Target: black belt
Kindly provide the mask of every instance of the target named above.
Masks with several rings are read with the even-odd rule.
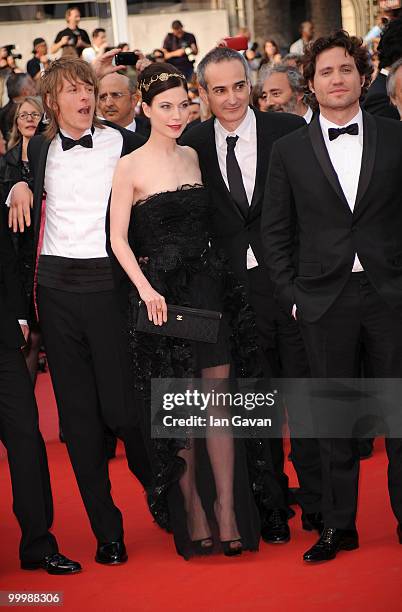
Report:
[[[45,287],[80,293],[89,293],[103,291],[109,291],[114,289],[111,266],[109,258],[76,259],[46,255],[39,256],[38,271],[38,284]]]

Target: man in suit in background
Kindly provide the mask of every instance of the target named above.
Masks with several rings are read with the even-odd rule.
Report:
[[[367,354],[375,378],[400,378],[402,374],[402,270],[401,265],[402,237],[402,124],[360,111],[359,100],[369,81],[372,71],[367,52],[359,39],[340,31],[326,38],[318,39],[306,53],[305,74],[320,106],[320,114],[309,126],[278,141],[273,148],[262,217],[262,237],[266,259],[279,301],[285,310],[299,320],[313,378],[359,378],[361,349]],[[357,507],[359,461],[356,439],[335,437],[336,432],[330,430],[327,439],[320,439],[323,491],[322,508],[325,528],[319,540],[303,557],[306,562],[316,562],[334,559],[339,550],[353,550],[359,546],[355,522]],[[388,483],[392,507],[398,521],[398,537],[402,544],[402,440],[390,437],[385,440],[389,460]],[[354,407],[348,403],[348,415]]]
[[[393,64],[389,72],[387,79],[387,92],[393,105],[395,106],[398,112],[402,121],[402,57]]]
[[[138,99],[137,84],[136,78],[130,78],[125,75],[117,73],[113,73],[105,76],[99,81],[99,89],[98,108],[103,118],[114,123],[119,126],[141,135],[148,140],[150,132],[150,125],[149,120],[144,117],[135,117],[135,111]]]
[[[390,21],[382,35],[378,48],[379,60],[379,73],[369,88],[362,104],[364,110],[372,114],[387,117],[392,119],[399,120],[399,114],[396,108],[393,106],[387,93],[386,83],[390,68],[392,64],[402,57],[402,16],[400,18]]]
[[[3,211],[0,215],[0,437],[7,450],[13,493],[13,508],[22,532],[20,547],[21,569],[43,569],[49,573],[59,575],[76,573],[81,570],[80,564],[65,557],[58,552],[57,542],[50,530],[53,520],[53,502],[45,446],[39,429],[37,408],[32,384],[21,349],[26,342],[29,331],[26,320],[27,310],[23,288],[18,273],[18,265],[9,234],[3,224]]]
[[[91,66],[81,59],[65,59],[54,61],[42,80],[43,100],[49,122],[44,133],[31,139],[28,152],[34,185],[33,204],[35,251],[39,256],[37,275],[39,315],[63,433],[83,501],[97,542],[96,561],[107,566],[126,562],[127,556],[123,536],[122,515],[112,500],[104,433],[105,425],[124,440],[129,467],[146,487],[150,479],[151,471],[142,438],[135,419],[134,401],[129,386],[129,364],[125,314],[128,301],[128,279],[113,256],[107,257],[105,228],[108,203],[115,166],[120,156],[130,152],[142,145],[144,141],[140,136],[112,124],[102,123],[95,115],[97,81]],[[31,195],[25,183],[17,183],[11,196],[11,213],[15,222],[14,210],[25,211]]]
[[[259,77],[262,89],[262,110],[272,112],[288,112],[300,116],[309,124],[313,118],[313,111],[308,105],[305,100],[307,89],[305,80],[303,76],[296,68],[287,66],[282,64],[277,64],[273,66],[265,66],[261,69]]]
[[[209,190],[213,212],[211,221],[213,244],[222,249],[229,259],[231,269],[246,289],[249,302],[255,312],[259,343],[265,359],[265,376],[308,377],[307,360],[297,323],[275,303],[267,269],[264,263],[260,232],[261,210],[271,148],[275,140],[306,124],[301,118],[283,113],[263,113],[249,107],[250,83],[247,63],[241,54],[223,46],[210,51],[197,66],[201,97],[210,107],[213,117],[185,133],[181,142],[194,148],[198,153],[203,179]],[[288,497],[288,481],[283,471],[284,465],[282,438],[264,440],[264,456],[266,468],[264,489],[257,501],[262,519],[262,536],[265,541],[275,543],[288,541],[290,536],[287,521]],[[321,528],[319,501],[320,466],[316,441],[295,440],[292,446],[292,454],[301,489],[299,501],[303,508],[303,524],[306,529]]]

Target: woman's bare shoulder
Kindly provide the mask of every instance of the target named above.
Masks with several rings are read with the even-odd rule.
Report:
[[[198,163],[198,154],[196,150],[191,147],[187,145],[181,145],[181,149],[185,155],[187,155],[189,158]]]
[[[142,151],[143,147],[141,147],[121,157],[118,163],[117,167],[120,173],[122,171],[133,170],[134,166],[137,170],[147,163],[147,159],[149,159],[146,151]]]

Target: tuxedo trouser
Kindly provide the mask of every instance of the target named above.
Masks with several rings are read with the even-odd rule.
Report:
[[[365,273],[353,273],[342,292],[328,311],[315,323],[304,322],[302,309],[298,309],[298,315],[313,378],[360,378],[361,348],[366,352],[375,378],[402,378],[402,317],[385,303],[368,280]],[[342,529],[355,529],[358,494],[359,458],[356,438],[329,438],[319,440],[320,446],[323,486],[323,498],[322,509],[325,526]],[[395,437],[388,437],[385,442],[389,461],[388,482],[391,504],[398,521],[402,523],[402,439]]]
[[[309,370],[307,357],[298,323],[283,312],[271,294],[266,289],[267,283],[259,267],[248,270],[249,290],[249,300],[255,314],[258,335],[262,350],[266,360],[265,368],[267,377],[283,378],[309,378]],[[298,478],[300,489],[297,495],[297,501],[306,513],[320,512],[321,508],[321,474],[320,457],[318,441],[312,438],[291,438],[292,459]],[[265,445],[272,459],[276,480],[281,486],[284,497],[280,504],[278,496],[278,506],[287,505],[287,495],[288,479],[284,472],[284,458],[282,438],[265,439]],[[287,406],[291,433],[292,416],[291,406]]]
[[[53,521],[53,506],[49,472],[44,442],[39,430],[38,413],[31,379],[21,350],[17,348],[10,348],[0,345],[0,437],[6,447],[12,485],[13,499],[13,508],[22,532],[19,555],[22,561],[31,562],[39,561],[45,556],[58,551],[56,540],[49,530]]]
[[[77,293],[40,286],[38,290],[39,316],[62,429],[79,488],[93,531],[98,541],[102,543],[115,541],[123,537],[122,517],[111,496],[105,436],[105,425],[124,441],[129,466],[145,487],[151,479],[151,471],[143,440],[135,415],[135,406],[130,393],[127,337],[123,318],[118,310],[114,291],[104,291],[89,293]]]

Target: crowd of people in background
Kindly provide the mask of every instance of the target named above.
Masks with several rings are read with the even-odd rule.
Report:
[[[21,67],[22,57],[15,53],[15,45],[0,47],[0,157],[6,151],[17,102],[27,96],[38,95],[40,78],[54,57],[81,57],[90,64],[112,48],[105,29],[101,27],[96,27],[90,35],[80,27],[81,14],[77,6],[65,11],[66,27],[57,34],[49,49],[47,41],[42,37],[34,38],[31,58],[27,61],[25,73]],[[305,48],[314,38],[314,25],[310,20],[300,23],[300,37],[287,48],[281,48],[273,38],[267,38],[262,45],[252,41],[249,29],[245,27],[239,28],[237,35],[248,39],[248,47],[242,52],[249,66],[253,87],[251,103],[261,111],[288,112],[303,116],[309,123],[315,110],[313,101],[303,76],[303,56]],[[195,34],[186,31],[181,21],[175,20],[160,47],[147,54],[137,48],[132,50],[127,42],[118,43],[117,48],[123,52],[133,50],[142,61],[138,68],[145,67],[150,62],[168,62],[178,68],[187,78],[191,103],[190,124],[194,125],[211,115],[200,99],[194,68],[198,51]],[[116,91],[110,93],[99,106],[99,114],[110,121],[115,121],[124,127],[130,125],[134,131],[136,125],[141,126],[140,132],[146,135],[149,130],[146,119],[142,117],[137,88],[137,70],[131,65],[120,72],[129,80],[120,79],[120,89],[116,86]],[[373,68],[373,82],[379,71],[386,78],[385,72],[399,57],[397,34],[388,34],[389,44],[396,47],[396,56],[386,62],[387,66],[379,58],[379,47],[384,28],[398,16],[395,11],[384,10],[377,16],[376,23],[363,39],[369,51]],[[395,107],[388,112],[396,118],[398,87],[398,74],[391,81],[391,97]],[[133,107],[128,116],[126,106]],[[129,116],[130,121],[123,125]]]

